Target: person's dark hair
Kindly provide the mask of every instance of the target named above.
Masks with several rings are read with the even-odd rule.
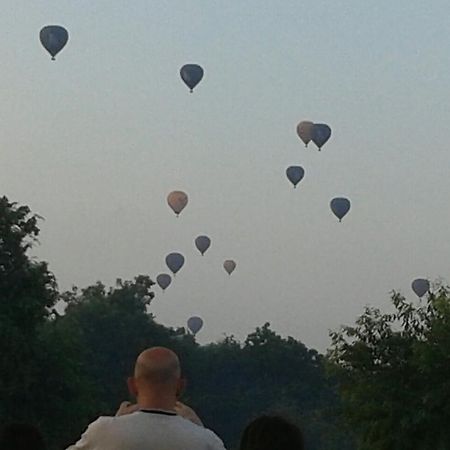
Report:
[[[0,450],[45,450],[46,446],[43,437],[37,428],[28,424],[12,423],[3,427],[0,432]]]
[[[303,435],[300,428],[279,416],[261,416],[250,423],[245,429],[242,435],[240,445],[240,450],[304,450],[304,442]]]

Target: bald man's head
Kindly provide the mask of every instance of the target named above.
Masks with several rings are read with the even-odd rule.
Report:
[[[144,351],[138,356],[135,367],[134,376],[137,382],[146,384],[150,386],[154,385],[163,386],[176,386],[181,376],[180,362],[178,357],[172,350],[162,347],[154,347]]]

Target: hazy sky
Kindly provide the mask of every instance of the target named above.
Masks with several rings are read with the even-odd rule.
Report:
[[[449,278],[450,244],[450,157],[447,131],[450,121],[450,3],[446,0],[225,1],[1,0],[0,192],[43,215],[41,245],[34,253],[48,261],[63,290],[74,284],[85,286],[98,280],[110,285],[119,277],[127,279],[143,273],[154,277],[165,269],[164,256],[171,251],[182,251],[188,261],[164,296],[158,291],[151,309],[163,324],[181,327],[190,315],[201,315],[206,321],[198,340],[205,343],[231,333],[240,338],[268,320],[276,331],[299,339],[323,351],[329,343],[328,330],[353,321],[367,303],[387,308],[391,289],[400,289],[412,299],[410,283],[416,276]],[[302,146],[294,128],[303,119],[329,123],[334,134],[321,153]],[[70,31],[70,42],[53,63],[38,41],[41,26],[60,23]],[[203,65],[205,78],[191,96],[179,77],[179,67],[190,62]],[[166,204],[166,195],[175,188],[187,191],[191,201],[178,220]],[[340,225],[331,213],[328,203],[333,196],[349,196],[353,209]],[[285,168],[292,164],[302,164],[307,175],[295,192],[285,177]],[[202,232],[212,237],[212,247],[203,258],[194,250],[193,239]],[[221,265],[229,257],[239,264],[232,277],[228,277]]]

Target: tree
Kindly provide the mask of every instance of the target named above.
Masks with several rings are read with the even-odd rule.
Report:
[[[22,421],[37,424],[47,437],[51,448],[61,448],[60,444],[80,417],[86,418],[89,396],[86,380],[81,373],[77,357],[77,347],[70,336],[57,323],[53,307],[59,298],[55,279],[46,262],[37,261],[29,257],[28,252],[37,241],[39,233],[38,222],[40,216],[32,214],[27,206],[19,206],[3,196],[0,200],[0,328],[1,332],[0,349],[0,422]],[[65,411],[70,411],[70,419]]]
[[[26,206],[19,206],[15,203],[10,203],[6,197],[1,197],[0,202],[0,316],[12,327],[20,326],[21,334],[34,333],[37,326],[43,322],[49,313],[49,308],[55,304],[58,295],[54,276],[48,269],[47,263],[34,261],[28,255],[28,251],[37,240],[39,233],[37,223],[39,216],[30,214],[30,209]]]
[[[1,403],[0,410],[0,418],[19,419],[25,420],[34,418],[33,410],[23,407],[33,395],[33,388],[36,377],[37,367],[35,363],[39,330],[50,314],[50,308],[56,303],[58,293],[55,279],[45,262],[37,262],[29,257],[28,252],[36,241],[40,231],[37,225],[39,217],[31,214],[28,206],[19,206],[3,196],[0,200],[0,327],[1,331],[0,350],[0,365],[1,369],[0,390]]]
[[[339,402],[333,387],[326,378],[322,356],[291,337],[283,338],[270,329],[270,325],[266,323],[250,334],[242,345],[231,336],[221,342],[205,346],[197,349],[201,356],[196,365],[192,384],[189,393],[195,406],[207,424],[214,428],[230,447],[236,446],[241,433],[246,425],[254,418],[265,413],[279,413],[288,416],[297,421],[305,432],[309,449],[350,449],[351,439],[335,427],[334,406]]]
[[[127,398],[126,379],[131,373],[134,361],[138,353],[145,348],[160,340],[165,334],[164,329],[153,322],[152,316],[146,313],[146,309],[154,295],[150,288],[154,284],[148,277],[138,276],[134,282],[118,280],[115,287],[107,290],[101,282],[80,291],[76,288],[71,292],[64,294],[63,298],[67,303],[65,315],[58,319],[62,327],[77,340],[79,351],[78,359],[91,383],[95,384],[94,398],[97,412],[110,413],[114,411],[119,401]]]
[[[448,288],[441,287],[429,295],[425,303],[416,305],[408,302],[400,293],[393,293],[392,300],[395,309],[394,313],[386,314],[375,308],[366,308],[354,326],[346,326],[332,334],[332,347],[329,353],[333,373],[339,378],[346,416],[357,432],[360,450],[398,450],[416,448],[423,450],[441,450],[450,448],[450,434],[448,426],[450,422],[450,407],[448,401],[450,397],[450,298]]]

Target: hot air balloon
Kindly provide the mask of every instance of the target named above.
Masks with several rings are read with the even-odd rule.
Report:
[[[195,335],[200,331],[203,326],[203,321],[200,317],[194,316],[192,317],[190,317],[187,322],[187,325],[190,331]]]
[[[171,284],[172,279],[170,275],[163,273],[164,274],[159,274],[156,279],[157,283],[163,291]]]
[[[346,198],[342,198],[338,197],[340,198],[335,198],[331,200],[330,205],[332,211],[339,220],[340,223],[342,219],[346,214],[347,214],[350,209],[351,205],[350,200]]]
[[[329,139],[331,135],[331,129],[328,125],[324,124],[314,124],[311,130],[311,139],[317,146],[319,150],[320,151],[322,147]]]
[[[303,178],[304,176],[304,169],[300,166],[291,166],[286,169],[286,176],[293,185],[295,189],[297,185]]]
[[[420,298],[424,296],[430,289],[430,284],[428,280],[424,279],[415,279],[412,283],[412,289],[416,295]]]
[[[233,260],[226,260],[223,264],[223,266],[226,271],[230,276],[235,269],[236,267],[236,262]]]
[[[183,267],[185,260],[184,256],[182,254],[178,253],[169,253],[171,254],[167,255],[165,260],[168,267],[172,272],[174,275]]]
[[[207,251],[211,244],[211,241],[209,237],[205,236],[198,236],[195,240],[195,245],[202,255]]]
[[[306,148],[307,147],[312,138],[312,129],[314,125],[314,123],[310,121],[301,121],[297,126],[297,133],[300,138],[304,143]]]
[[[45,26],[45,27],[41,29],[40,34],[40,41],[43,46],[49,53],[53,57],[50,59],[55,60],[55,56],[62,50],[68,41],[69,36],[68,31],[64,28],[60,26],[55,25]]]
[[[182,79],[186,85],[190,88],[191,94],[196,85],[202,80],[204,73],[203,69],[201,66],[194,64],[188,64],[183,66],[180,70],[180,74]]]
[[[188,202],[188,198],[187,194],[181,191],[174,191],[169,194],[167,198],[167,202],[168,204],[175,213],[178,216],[181,212],[186,206]]]

